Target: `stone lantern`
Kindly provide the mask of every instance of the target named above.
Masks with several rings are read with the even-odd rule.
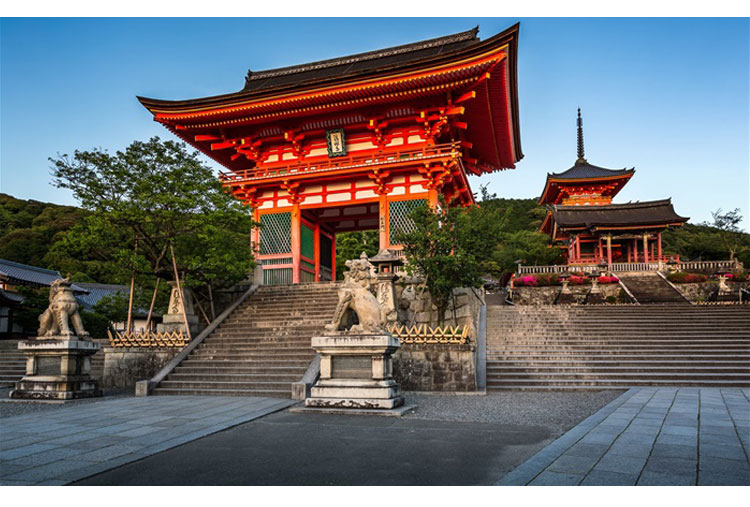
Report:
[[[558,277],[562,284],[562,288],[558,296],[556,304],[572,304],[577,303],[572,293],[569,288],[569,279],[571,275],[568,271],[561,273]]]
[[[380,306],[382,322],[387,323],[397,321],[397,311],[395,287],[394,283],[399,277],[395,274],[398,267],[403,265],[402,259],[397,256],[393,250],[385,249],[380,251],[377,255],[368,260],[375,267],[376,289],[376,296]]]
[[[726,284],[728,277],[726,276],[732,272],[730,270],[723,268],[716,271],[717,276],[718,274],[719,285],[718,290],[718,294],[722,295],[731,293],[731,288]]]

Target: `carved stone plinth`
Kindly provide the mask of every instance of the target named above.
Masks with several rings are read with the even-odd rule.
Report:
[[[392,355],[400,346],[399,340],[387,333],[382,334],[340,335],[312,337],[312,348],[321,355],[320,378],[311,389],[311,396],[305,400],[306,407],[348,408],[363,409],[391,409],[403,405],[404,400],[398,385],[392,377]]]
[[[10,392],[10,398],[18,399],[66,400],[102,396],[97,380],[91,378],[91,356],[101,348],[99,343],[67,336],[54,336],[23,341],[18,344],[18,348],[27,356],[26,375],[16,383],[15,389]]]

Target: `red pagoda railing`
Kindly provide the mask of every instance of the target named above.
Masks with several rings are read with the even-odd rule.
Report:
[[[316,161],[298,161],[268,165],[249,169],[234,171],[230,173],[219,172],[219,180],[229,184],[251,180],[315,172],[324,172],[338,170],[354,169],[378,165],[405,164],[411,163],[416,160],[422,161],[431,159],[453,157],[458,155],[458,147],[456,143],[444,143],[418,149],[414,149],[380,152],[325,159],[320,159]]]

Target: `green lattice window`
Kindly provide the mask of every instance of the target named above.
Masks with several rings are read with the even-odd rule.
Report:
[[[285,213],[266,214],[260,216],[260,254],[265,255],[287,253],[291,252],[291,212],[283,212]]]
[[[426,203],[426,199],[417,199],[415,200],[406,200],[389,202],[389,242],[392,244],[397,244],[396,237],[399,232],[409,233],[413,231],[414,225],[410,214],[416,209]]]
[[[315,240],[315,234],[313,229],[303,224],[301,226],[301,255],[310,259],[314,259],[315,251],[314,238]]]

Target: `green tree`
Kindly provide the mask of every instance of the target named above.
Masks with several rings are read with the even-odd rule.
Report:
[[[749,247],[743,244],[742,232],[739,226],[743,219],[739,207],[723,214],[721,207],[712,213],[713,223],[703,225],[710,225],[717,229],[722,243],[729,254],[730,260],[734,260],[736,253],[741,250],[745,250]]]
[[[502,224],[496,212],[486,210],[477,206],[463,207],[448,207],[442,199],[438,209],[432,209],[426,205],[416,208],[412,214],[414,225],[412,232],[398,233],[396,241],[404,246],[408,273],[423,275],[425,286],[437,310],[439,324],[444,323],[446,311],[452,299],[454,289],[465,287],[480,287],[484,282],[483,276],[486,272],[487,262],[497,245],[497,237]]]
[[[200,161],[197,152],[188,152],[184,144],[170,141],[164,142],[155,137],[146,142],[135,141],[123,151],[117,151],[114,155],[102,150],[76,151],[73,156],[64,155],[52,160],[55,187],[70,189],[88,214],[53,246],[48,257],[73,271],[88,273],[95,278],[126,283],[132,271],[136,273],[138,284],[153,286],[154,277],[171,281],[173,274],[169,245],[173,245],[182,284],[196,288],[210,284],[213,289],[228,286],[245,278],[253,267],[249,238],[252,222],[249,211],[222,186],[209,167]]]
[[[337,279],[342,280],[345,272],[347,269],[345,265],[346,260],[359,258],[362,252],[365,252],[370,258],[379,252],[379,232],[376,230],[365,230],[363,231],[356,231],[339,233],[336,237],[336,271]]]

